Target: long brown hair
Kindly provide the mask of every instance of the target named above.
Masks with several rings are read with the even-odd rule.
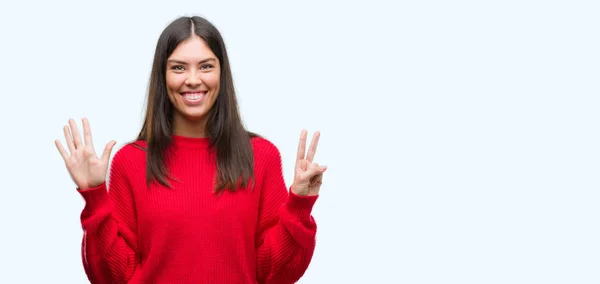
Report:
[[[180,43],[194,35],[198,36],[204,40],[220,62],[220,91],[208,115],[207,127],[206,132],[211,146],[216,152],[216,159],[218,172],[215,183],[215,191],[220,192],[248,186],[249,178],[254,185],[254,159],[250,139],[258,135],[246,130],[242,123],[237,102],[230,65],[225,45],[220,33],[213,24],[201,17],[181,17],[175,20],[164,29],[159,38],[156,47],[149,83],[146,112],[144,122],[137,139],[147,141],[146,153],[147,157],[146,180],[147,184],[156,181],[166,187],[172,187],[166,178],[174,179],[168,172],[165,166],[166,152],[172,142],[174,107],[168,98],[166,86],[166,60]]]

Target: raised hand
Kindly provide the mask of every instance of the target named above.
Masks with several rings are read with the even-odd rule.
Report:
[[[313,136],[312,141],[306,154],[306,146],[307,132],[306,130],[302,130],[299,143],[294,175],[294,181],[291,187],[292,192],[298,195],[305,196],[313,196],[318,195],[322,182],[323,174],[327,168],[326,166],[320,166],[316,163],[313,163],[313,159],[315,155],[320,134],[317,130]]]
[[[68,148],[69,152],[66,151],[58,139],[54,141],[57,148],[64,160],[67,168],[71,177],[79,189],[83,190],[95,187],[105,182],[108,168],[109,159],[112,149],[117,142],[111,141],[107,144],[101,157],[97,157],[92,141],[92,137],[89,122],[86,118],[82,119],[84,134],[83,136],[84,140],[83,144],[74,119],[69,119],[69,126],[64,126],[63,130]]]

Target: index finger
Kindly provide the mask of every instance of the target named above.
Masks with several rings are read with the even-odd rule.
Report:
[[[320,133],[318,130],[313,136],[310,147],[309,148],[307,156],[307,160],[312,163],[314,157],[316,152],[319,139],[320,135]]]
[[[88,145],[93,147],[93,144],[91,131],[88,119],[87,118],[83,118],[82,120],[84,135],[84,141],[86,146]]]

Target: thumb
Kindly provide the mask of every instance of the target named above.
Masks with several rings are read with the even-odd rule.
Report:
[[[116,141],[112,140],[106,145],[102,155],[102,160],[107,161],[108,161],[111,154],[113,148],[116,143]]]
[[[316,163],[312,163],[314,164],[309,165],[309,167],[305,173],[308,178],[310,178],[317,175],[322,173],[324,171],[324,167],[318,166],[320,165]],[[326,167],[325,168],[326,170]]]

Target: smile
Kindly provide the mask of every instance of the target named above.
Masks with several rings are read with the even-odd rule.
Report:
[[[196,105],[200,103],[206,95],[207,91],[200,91],[196,92],[184,92],[180,93],[182,96],[187,105]]]

